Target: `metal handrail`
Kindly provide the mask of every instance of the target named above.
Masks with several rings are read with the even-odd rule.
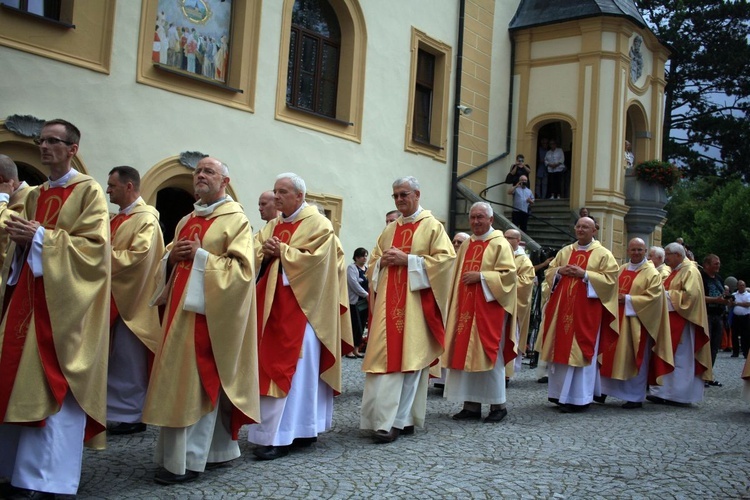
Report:
[[[487,187],[480,192],[479,195],[483,200],[491,204],[498,205],[507,208],[513,209],[514,206],[503,203],[491,200],[486,197],[487,191],[495,187],[500,186],[504,184],[510,184],[503,181]],[[536,217],[533,213],[529,213],[529,216],[538,221],[542,222],[556,231],[565,235],[569,237],[574,240],[576,239],[575,235],[570,233],[570,232],[552,224],[542,218]]]

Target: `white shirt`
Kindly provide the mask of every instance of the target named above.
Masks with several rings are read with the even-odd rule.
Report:
[[[735,298],[735,303],[750,303],[750,291],[746,290],[743,294],[738,291],[733,294]],[[745,316],[750,314],[750,307],[746,307],[735,305],[733,311],[735,316]]]

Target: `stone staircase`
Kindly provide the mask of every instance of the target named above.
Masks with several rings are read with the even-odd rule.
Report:
[[[576,215],[569,207],[569,199],[559,200],[544,199],[535,201],[532,211],[532,216],[529,220],[527,233],[523,234],[523,239],[529,252],[533,252],[543,246],[559,249],[575,240],[574,229]],[[470,189],[459,183],[456,224],[456,231],[463,231],[471,234],[468,216],[470,206],[477,201],[485,201]],[[492,203],[495,214],[493,226],[497,229],[504,231],[515,226],[511,222],[511,208]]]
[[[532,215],[529,219],[527,232],[539,245],[560,248],[575,241],[574,227],[577,216],[569,207],[569,200],[565,199],[558,200],[546,199],[540,199],[535,202],[532,208]],[[511,211],[507,210],[507,214],[509,218]]]

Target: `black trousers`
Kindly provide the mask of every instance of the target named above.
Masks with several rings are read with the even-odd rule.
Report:
[[[746,315],[742,316],[734,314],[732,322],[732,334],[733,356],[738,356],[741,350],[744,357],[747,358],[750,347],[750,315]]]
[[[723,321],[721,315],[714,315],[708,314],[708,320],[712,366],[715,362],[717,354],[720,349],[723,335]]]
[[[527,226],[529,217],[529,213],[518,210],[513,210],[512,215],[512,221],[521,231],[526,232],[527,230]]]

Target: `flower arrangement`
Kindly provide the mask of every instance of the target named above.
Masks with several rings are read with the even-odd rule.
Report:
[[[682,173],[677,165],[664,161],[658,160],[651,160],[638,164],[635,168],[636,178],[639,180],[660,185],[667,189],[676,185],[682,177]]]

